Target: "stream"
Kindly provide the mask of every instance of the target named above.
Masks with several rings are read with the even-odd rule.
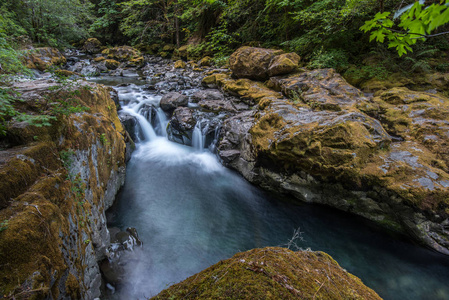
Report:
[[[140,137],[127,168],[126,182],[109,214],[110,225],[123,229],[135,226],[144,245],[136,248],[129,256],[125,269],[125,283],[113,294],[104,299],[142,299],[153,296],[172,284],[179,282],[221,260],[229,258],[236,253],[258,247],[275,246],[289,246],[291,250],[305,249],[327,252],[344,268],[358,277],[385,299],[449,299],[449,258],[440,254],[413,244],[409,241],[382,230],[364,219],[325,207],[314,205],[295,205],[284,202],[251,185],[236,173],[222,166],[214,154],[204,147],[204,136],[198,135],[193,137],[195,148],[170,142],[165,131],[167,121],[158,109],[157,125],[153,127],[141,113],[141,109],[145,103],[159,107],[160,96],[156,96],[155,92],[143,89],[136,78],[95,78],[96,82],[115,86],[124,111],[138,119]],[[292,241],[296,229],[299,234]]]

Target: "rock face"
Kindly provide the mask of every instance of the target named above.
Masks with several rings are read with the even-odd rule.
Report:
[[[257,80],[265,80],[272,76],[287,74],[297,70],[300,58],[296,53],[283,53],[283,51],[270,49],[251,47],[241,47],[230,56],[229,63],[234,76],[241,78],[245,78]]]
[[[332,69],[311,70],[300,70],[294,75],[271,77],[266,86],[248,79],[234,79],[224,74],[215,74],[204,78],[203,84],[209,87],[216,87],[252,105],[258,105],[256,110],[242,112],[224,121],[218,145],[218,152],[224,163],[242,173],[249,181],[274,192],[292,195],[299,200],[324,204],[363,216],[389,228],[406,234],[443,253],[449,254],[449,178],[448,165],[449,99],[437,94],[411,91],[405,88],[396,88],[379,92],[372,98],[365,97],[362,92],[350,85]],[[252,66],[247,66],[247,73],[252,72]]]
[[[236,299],[381,299],[374,291],[364,285],[361,280],[343,269],[327,253],[307,251],[294,252],[283,248],[266,248],[251,250],[247,252],[239,253],[230,259],[222,261],[195,275],[163,291],[151,299],[225,299],[229,298]]]
[[[93,299],[100,296],[101,277],[98,262],[106,257],[109,236],[104,211],[111,206],[119,187],[124,183],[125,167],[125,133],[119,120],[108,89],[84,82],[76,86],[77,103],[90,109],[76,114],[61,115],[48,127],[34,127],[22,122],[11,124],[7,138],[2,139],[2,143],[14,146],[0,152],[0,219],[5,224],[0,233],[0,275],[2,279],[0,286],[2,295],[20,298],[47,299]],[[49,93],[49,88],[57,85],[50,81],[41,80],[19,83],[15,86],[21,93],[28,111],[32,111],[46,103],[51,103],[58,97],[69,98],[64,91]]]

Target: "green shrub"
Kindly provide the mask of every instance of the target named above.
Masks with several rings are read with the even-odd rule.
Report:
[[[321,68],[334,68],[340,70],[348,66],[348,57],[345,51],[338,49],[323,50],[323,48],[319,49],[321,50],[315,51],[307,67],[314,69]]]

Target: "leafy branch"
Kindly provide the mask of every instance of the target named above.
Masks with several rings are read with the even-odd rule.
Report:
[[[360,30],[367,32],[371,31],[370,38],[370,42],[374,40],[383,44],[386,40],[389,42],[388,47],[396,49],[400,57],[408,52],[413,52],[411,46],[419,40],[425,41],[428,38],[449,34],[449,31],[437,33],[431,33],[449,22],[449,0],[445,0],[438,4],[434,3],[426,7],[424,5],[424,1],[418,1],[400,10],[390,19],[392,12],[377,13],[373,19],[366,21],[364,25],[360,27]],[[399,22],[395,22],[399,17]]]

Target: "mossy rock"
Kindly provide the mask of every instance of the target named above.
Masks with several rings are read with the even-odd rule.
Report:
[[[436,155],[418,143],[409,141],[398,143],[394,143],[389,150],[381,152],[377,155],[371,157],[367,162],[361,173],[371,185],[380,185],[402,197],[403,201],[412,206],[417,207],[423,211],[436,212],[445,215],[444,209],[449,207],[449,198],[447,197],[449,189],[449,174],[446,173],[447,168],[444,162],[440,161]]]
[[[162,51],[158,53],[161,57],[166,58],[168,58],[172,55],[170,53],[165,51]]]
[[[14,296],[19,299],[74,298],[90,298],[88,289],[95,262],[94,243],[85,241],[94,240],[99,233],[96,228],[98,220],[93,217],[95,207],[100,210],[105,208],[104,195],[111,179],[125,164],[125,154],[124,131],[116,112],[115,104],[111,98],[109,89],[86,82],[80,82],[76,93],[70,95],[76,98],[79,105],[89,107],[89,112],[61,116],[51,126],[37,127],[23,124],[15,127],[14,135],[19,135],[24,144],[1,151],[0,160],[0,221],[7,221],[7,226],[0,231],[0,278],[0,290],[3,295]],[[39,102],[39,96],[47,95],[50,103],[56,98],[69,99],[69,93],[49,91],[49,87],[53,87],[56,83],[46,80],[18,82],[15,86],[26,102]],[[101,143],[101,137],[109,142]],[[79,165],[74,162],[80,158]],[[87,174],[96,175],[82,177]],[[85,155],[86,160],[80,159]],[[74,179],[75,174],[79,181]]]
[[[340,267],[337,262],[324,252],[301,251],[295,252],[282,248],[266,248],[262,249],[256,249],[237,254],[230,259],[222,261],[195,275],[163,291],[151,299],[324,299],[363,299],[367,300],[376,299],[381,299],[374,291],[363,284],[361,280]]]
[[[119,67],[120,63],[120,62],[117,61],[112,59],[106,59],[105,61],[105,65],[108,69],[113,70],[117,69]]]
[[[189,46],[188,45],[184,45],[180,47],[177,50],[178,55],[182,58],[186,59],[188,56],[188,50]]]
[[[167,52],[173,52],[175,48],[176,47],[172,44],[167,44],[162,47],[162,51]]]
[[[58,70],[56,70],[55,73],[56,74],[59,76],[68,77],[80,75],[72,71],[60,69]]]
[[[295,71],[299,68],[300,56],[293,52],[291,53],[287,53],[276,56],[272,59],[268,68],[268,74],[270,77],[275,76],[287,74],[291,73]]]
[[[133,59],[135,59],[141,56],[141,55],[140,51],[132,47],[128,46],[120,46],[118,47],[108,48],[102,51],[102,54],[107,56],[109,59],[113,59],[119,61],[129,61]]]
[[[311,108],[315,110],[321,110],[340,111],[352,109],[361,104],[369,102],[367,97],[359,90],[347,83],[345,79],[333,69],[318,69],[310,71],[306,70],[301,70],[297,73],[287,76],[271,77],[266,85],[280,92],[293,101],[305,103]]]
[[[152,51],[155,53],[159,52],[160,48],[161,50],[162,45],[161,44],[157,44],[158,43],[154,44],[151,44],[149,47],[151,50]]]
[[[135,48],[144,53],[152,55],[154,54],[154,52],[150,45],[144,44],[139,44],[134,46],[136,47]]]
[[[204,57],[200,60],[198,61],[198,65],[202,67],[209,66],[211,66],[213,62],[211,57],[210,56],[206,56]]]
[[[102,56],[94,58],[95,63],[96,62],[100,62],[105,60],[106,58]]]
[[[251,105],[259,104],[248,122],[225,122],[222,142],[217,149],[233,156],[227,161],[228,165],[240,171],[245,178],[277,193],[293,193],[300,201],[309,201],[333,206],[365,217],[401,232],[443,253],[449,253],[449,237],[445,225],[449,216],[449,134],[449,99],[435,92],[418,92],[402,87],[379,90],[372,96],[366,96],[359,90],[347,83],[345,79],[332,69],[305,70],[300,68],[295,74],[272,77],[264,84],[247,79],[235,79],[225,74],[209,73],[202,81],[203,87],[216,88],[237,97]],[[323,184],[329,185],[331,191],[338,185],[340,192],[330,197],[321,195],[320,188]],[[318,187],[312,200],[306,197],[309,188],[315,191],[315,183]],[[358,200],[352,201],[345,193],[351,194]],[[234,139],[227,139],[228,136],[238,136]]]
[[[94,38],[90,38],[86,40],[83,46],[83,48],[87,53],[94,54],[99,53],[101,50],[102,45],[100,41],[98,39]]]
[[[380,91],[384,91],[393,88],[397,87],[412,86],[416,85],[414,79],[409,76],[405,76],[401,73],[394,73],[383,79],[375,78],[370,79],[367,81],[360,83],[360,88],[365,92],[374,93]]]
[[[178,69],[185,69],[187,65],[186,64],[185,62],[181,60],[177,60],[174,65],[175,68]]]
[[[133,67],[137,67],[142,66],[145,62],[145,60],[143,56],[139,56],[139,57],[134,58],[128,61],[128,65]]]
[[[374,97],[371,105],[360,105],[360,109],[370,115],[378,118],[389,133],[404,140],[417,142],[423,145],[437,155],[438,159],[444,162],[444,165],[449,166],[449,137],[447,133],[449,130],[448,119],[449,121],[449,99],[438,94],[412,91],[406,88],[394,88],[383,92],[379,92],[377,97]]]
[[[50,67],[54,65],[64,65],[67,61],[66,59],[57,48],[45,47],[43,48],[37,48],[28,52],[24,57],[25,65],[29,68],[33,69],[37,69],[41,71],[45,71]]]
[[[230,68],[235,76],[239,78],[246,78],[256,80],[265,80],[269,78],[268,71],[269,66],[273,58],[278,55],[283,53],[283,50],[278,50],[244,46],[238,49],[230,56],[229,60]]]

